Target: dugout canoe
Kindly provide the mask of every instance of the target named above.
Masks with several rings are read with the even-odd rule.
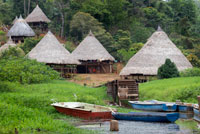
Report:
[[[177,111],[177,105],[174,103],[167,102],[163,102],[155,100],[150,100],[152,101],[129,101],[129,102],[133,108],[134,109],[146,111],[150,111],[163,112],[163,111],[168,112],[172,112]]]
[[[135,121],[153,122],[163,122],[168,123],[175,122],[179,117],[179,113],[167,113],[151,112],[135,112],[125,113],[113,112],[112,115],[116,120],[120,120]]]

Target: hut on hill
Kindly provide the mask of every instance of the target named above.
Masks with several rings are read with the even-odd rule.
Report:
[[[168,58],[173,62],[176,64],[178,70],[181,71],[188,68],[192,68],[191,64],[178,48],[176,46],[169,38],[165,32],[159,27],[158,27],[157,31],[155,31],[145,44],[142,49],[137,52],[128,62],[126,66],[124,67],[120,73],[120,76],[122,76],[122,78],[129,78],[134,79],[140,82],[144,82],[150,79],[150,77],[155,76],[157,75],[157,71],[160,66],[166,62],[164,61]]]
[[[28,15],[26,19],[25,19],[27,23],[29,23],[32,28],[37,29],[42,29],[40,30],[44,31],[48,29],[48,23],[49,23],[51,22],[41,9],[38,5],[37,5],[33,11]]]
[[[53,34],[49,31],[37,45],[27,54],[28,58],[32,59],[36,59],[38,62],[42,62],[47,64],[48,65],[49,65],[54,69],[60,72],[63,77],[68,77],[66,76],[70,73],[76,73],[76,65],[79,64],[80,64],[80,62],[72,57],[68,51],[63,47]]]
[[[112,73],[113,69],[113,64],[115,59],[111,56],[103,46],[95,37],[91,31],[90,32],[74,51],[72,52],[72,56],[77,59],[81,62],[81,65],[78,65],[77,68],[77,72],[80,73]]]
[[[31,28],[22,17],[21,15],[20,17],[14,24],[10,29],[7,34],[7,36],[12,38],[12,39],[15,43],[19,43],[24,42],[24,38],[28,37],[32,37],[35,36],[35,33]]]

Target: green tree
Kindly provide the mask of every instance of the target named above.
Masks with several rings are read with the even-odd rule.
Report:
[[[158,74],[157,72],[158,78],[163,79],[164,78],[168,78],[179,77],[179,73],[177,68],[175,64],[173,62],[172,63],[170,59],[166,59],[165,64],[164,64],[158,68]]]
[[[70,32],[73,39],[76,43],[77,45],[89,32],[89,30],[93,30],[92,31],[97,38],[104,46],[109,52],[112,48],[113,43],[113,39],[110,33],[106,31],[100,22],[88,13],[78,12],[73,17],[71,22],[70,23]]]

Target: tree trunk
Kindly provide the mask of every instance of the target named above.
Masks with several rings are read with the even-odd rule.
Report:
[[[24,0],[24,17],[26,17],[26,0]]]
[[[28,10],[27,15],[29,15],[30,11],[30,6],[31,0],[29,0],[28,3]]]
[[[65,16],[65,15],[63,11],[63,5],[62,7],[63,3],[59,2],[58,1],[59,10],[61,17],[61,36],[60,34],[61,38],[63,38],[64,32]]]

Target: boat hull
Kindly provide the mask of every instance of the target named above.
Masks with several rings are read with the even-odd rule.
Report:
[[[164,111],[169,111],[167,112],[172,111],[176,111],[177,109],[177,105],[174,104],[174,105],[167,106],[167,104],[140,104],[129,102],[132,106],[133,108],[134,109],[146,111],[155,111],[159,112]]]
[[[191,106],[183,105],[179,105],[177,106],[178,112],[193,112],[193,107]]]
[[[112,113],[113,117],[118,120],[122,120],[135,121],[153,122],[164,122],[168,123],[170,122],[174,122],[179,118],[179,114],[177,113],[153,113],[137,112],[132,112],[128,113]]]
[[[193,109],[194,111],[194,120],[195,120],[200,123],[200,113],[199,109],[195,108]]]

